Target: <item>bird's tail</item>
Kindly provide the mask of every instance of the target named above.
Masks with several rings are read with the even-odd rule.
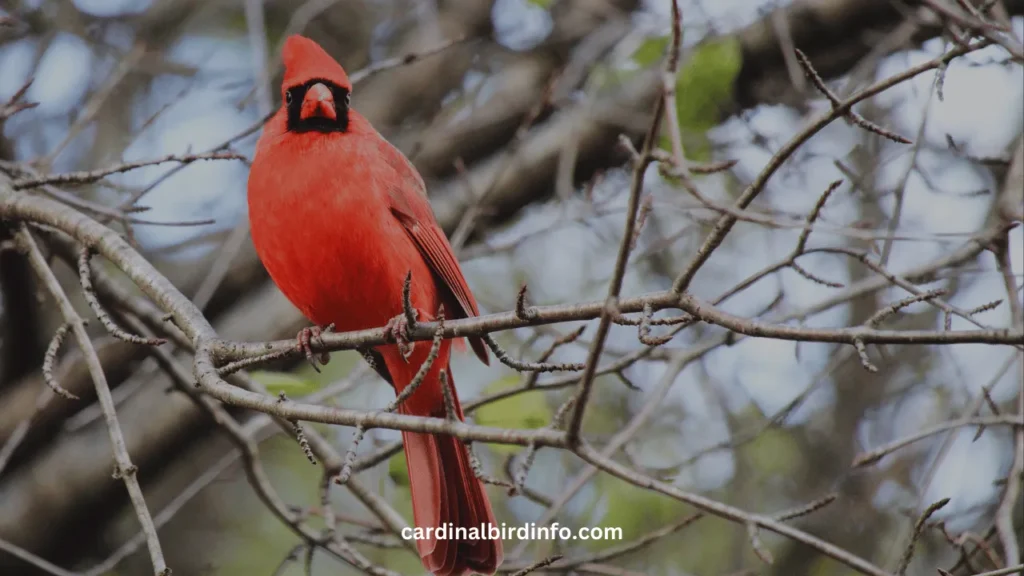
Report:
[[[417,528],[422,529],[426,538],[417,540],[417,547],[425,567],[436,576],[461,576],[474,572],[490,575],[494,573],[504,557],[501,536],[492,537],[490,527],[496,527],[494,515],[483,484],[473,471],[467,446],[456,437],[403,431],[403,438],[411,491],[414,519]],[[450,370],[446,370],[458,419],[463,420]],[[423,382],[423,387],[440,391],[441,382]],[[445,409],[443,405],[428,415],[441,418],[445,417]],[[437,377],[437,373],[432,371],[427,378]]]

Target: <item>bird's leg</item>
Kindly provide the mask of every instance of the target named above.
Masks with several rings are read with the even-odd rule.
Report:
[[[385,334],[394,340],[404,360],[408,361],[413,351],[413,346],[409,340],[409,332],[410,328],[408,319],[404,313],[396,316],[389,320],[385,327]],[[418,316],[418,312],[414,309],[414,313]]]
[[[333,323],[325,327],[315,326],[303,328],[298,333],[296,338],[297,342],[297,349],[302,352],[315,371],[319,373],[320,371],[318,363],[325,365],[329,362],[330,356],[328,352],[322,352],[319,356],[315,356],[311,346],[311,342],[315,342],[321,346],[323,346],[322,334],[330,332],[335,328]]]

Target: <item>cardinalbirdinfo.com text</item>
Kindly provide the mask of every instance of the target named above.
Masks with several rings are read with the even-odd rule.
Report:
[[[451,523],[446,523],[439,526],[415,527],[402,528],[401,536],[405,539],[422,540],[432,539],[441,540],[473,540],[490,539],[513,540],[621,540],[623,536],[621,527],[582,527],[576,530],[554,523],[548,526],[538,526],[533,523],[515,526],[510,526],[503,522],[500,526],[483,522],[478,526],[455,526]]]

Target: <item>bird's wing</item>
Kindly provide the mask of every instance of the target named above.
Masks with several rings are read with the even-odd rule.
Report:
[[[457,259],[443,231],[437,223],[427,196],[423,180],[405,157],[396,149],[382,139],[380,149],[381,156],[393,170],[394,178],[389,179],[388,191],[391,211],[402,225],[421,253],[445,292],[451,298],[445,298],[446,304],[455,308],[448,313],[454,318],[475,316],[479,315],[477,303],[463,275]],[[479,338],[469,338],[469,342],[476,354],[485,364],[489,363],[487,345]]]

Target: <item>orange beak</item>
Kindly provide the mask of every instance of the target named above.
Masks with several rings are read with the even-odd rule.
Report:
[[[300,117],[304,120],[318,117],[332,120],[337,120],[334,98],[332,92],[323,83],[316,83],[307,90],[302,104]]]

